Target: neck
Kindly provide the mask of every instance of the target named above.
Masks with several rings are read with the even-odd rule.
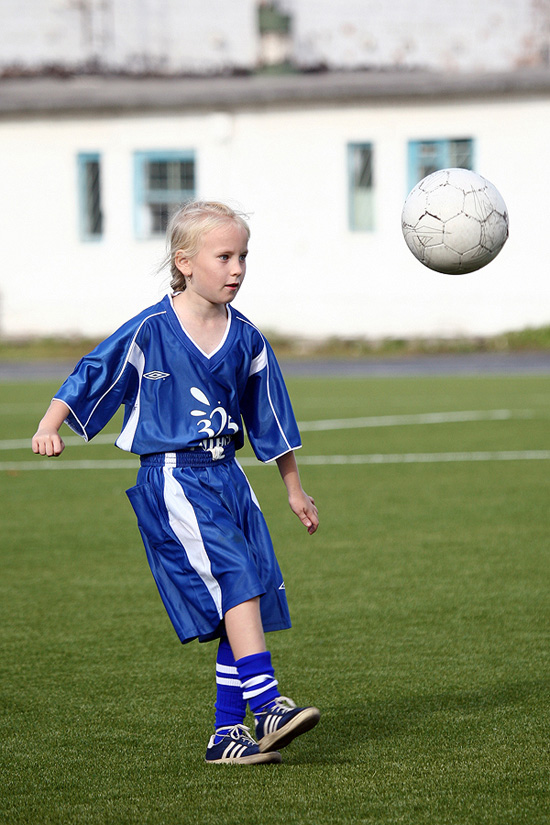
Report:
[[[174,308],[182,318],[186,317],[195,321],[208,323],[214,321],[226,320],[228,316],[228,311],[225,304],[215,304],[205,300],[186,289],[172,298]]]

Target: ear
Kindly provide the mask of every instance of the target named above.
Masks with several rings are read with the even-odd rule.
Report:
[[[176,251],[174,259],[175,264],[178,270],[183,274],[187,276],[191,274],[191,264],[189,258],[186,257],[184,250],[181,249]]]

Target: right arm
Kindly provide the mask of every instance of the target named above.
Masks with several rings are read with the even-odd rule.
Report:
[[[56,393],[32,440],[32,451],[43,456],[59,456],[64,449],[64,444],[58,433],[63,422],[87,442],[101,430],[125,401],[129,381],[135,370],[130,368],[132,347],[143,322],[142,316],[138,316],[121,327],[81,359]]]
[[[65,403],[57,399],[53,399],[46,413],[40,422],[38,429],[32,439],[32,449],[34,453],[46,456],[59,456],[64,449],[65,445],[58,433],[59,429],[69,413],[69,408]]]

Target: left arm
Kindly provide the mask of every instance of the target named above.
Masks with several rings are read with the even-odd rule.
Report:
[[[294,451],[290,451],[276,459],[279,471],[287,490],[289,503],[292,510],[298,517],[307,529],[310,535],[314,533],[318,528],[319,522],[318,512],[313,498],[306,494],[302,487]]]

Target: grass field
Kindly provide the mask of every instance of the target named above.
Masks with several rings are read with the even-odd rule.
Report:
[[[288,382],[305,441],[300,455],[304,485],[319,505],[323,526],[310,538],[289,511],[276,469],[244,461],[268,520],[286,581],[294,628],[269,638],[282,692],[319,706],[323,715],[318,727],[283,751],[283,765],[263,767],[208,766],[202,761],[212,722],[214,645],[180,646],[160,603],[124,490],[135,482],[132,458],[104,443],[68,447],[61,459],[47,462],[24,448],[56,385],[43,383],[0,385],[0,491],[2,504],[0,680],[2,700],[0,819],[1,825],[221,825],[331,825],[338,823],[381,825],[537,825],[550,822],[550,567],[549,562],[550,376],[477,378],[311,379]]]

